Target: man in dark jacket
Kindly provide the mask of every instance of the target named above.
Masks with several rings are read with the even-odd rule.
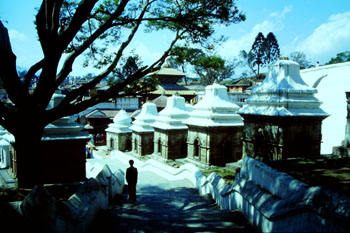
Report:
[[[136,186],[137,182],[138,174],[137,168],[133,167],[134,162],[133,160],[129,160],[130,167],[126,169],[126,178],[128,185],[129,202],[134,203],[136,202]]]

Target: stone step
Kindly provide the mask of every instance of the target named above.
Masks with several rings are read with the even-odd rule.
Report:
[[[113,232],[233,232],[255,232],[255,231],[241,213],[237,211],[220,210],[212,199],[200,196],[195,189],[181,188],[180,189],[162,190],[157,190],[153,189],[152,193],[148,193],[144,190],[137,193],[137,200],[135,204],[128,203],[127,194],[120,196],[121,202],[111,206],[107,210],[100,213],[92,227],[90,233],[94,230]]]

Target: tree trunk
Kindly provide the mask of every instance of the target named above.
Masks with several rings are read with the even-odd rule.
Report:
[[[22,127],[17,129],[14,135],[15,139],[14,147],[15,149],[16,165],[18,185],[19,188],[30,188],[36,185],[42,184],[44,179],[43,174],[42,154],[41,145],[41,141],[42,133],[43,129],[39,125],[32,122],[25,124],[18,124]]]

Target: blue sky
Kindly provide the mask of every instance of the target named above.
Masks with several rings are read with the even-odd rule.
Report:
[[[239,0],[236,5],[247,15],[246,21],[238,24],[234,24],[229,27],[218,26],[217,31],[227,36],[227,41],[217,48],[217,54],[229,59],[235,58],[242,49],[249,50],[257,34],[261,31],[266,36],[268,32],[273,32],[276,36],[283,56],[287,56],[294,51],[303,51],[312,62],[319,61],[322,65],[340,52],[350,50],[350,0],[253,0],[247,1]],[[40,59],[42,55],[35,31],[34,22],[35,8],[40,6],[41,0],[0,0],[0,18],[7,21],[5,25],[9,31],[12,47],[17,57],[17,65],[28,68]],[[142,57],[146,65],[155,60],[167,46],[172,37],[165,33],[159,33],[144,34],[140,32],[134,40],[132,46]],[[78,64],[74,69],[74,75],[83,73]]]

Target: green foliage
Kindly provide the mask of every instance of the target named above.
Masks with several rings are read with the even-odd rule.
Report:
[[[219,82],[232,76],[237,65],[235,61],[231,62],[227,61],[220,57],[216,55],[211,55],[206,53],[202,50],[197,48],[184,47],[176,46],[172,51],[172,62],[177,66],[181,66],[184,73],[185,71],[185,67],[187,64],[191,66],[194,72],[198,75],[200,79],[200,83],[204,85],[208,85],[212,84],[216,81]]]
[[[229,62],[218,56],[214,55],[205,55],[203,56],[198,58],[194,66],[195,73],[200,77],[201,83],[201,84],[205,85],[209,85],[214,83],[215,82],[219,82],[226,79],[231,77],[234,73],[234,69],[236,68],[237,64],[234,62]]]
[[[264,35],[260,32],[259,32],[252,46],[251,50],[247,53],[241,54],[245,59],[246,63],[247,62],[249,67],[252,66],[257,66],[257,72],[253,70],[256,75],[260,74],[259,73],[259,69],[260,67],[265,65],[270,64],[280,58],[280,51],[278,43],[276,38],[272,32],[269,33],[265,39]]]
[[[255,40],[250,51],[254,58],[254,63],[259,66],[261,64],[263,64],[263,59],[265,52],[266,49],[265,44],[265,39],[264,35],[260,32],[259,32],[255,39]]]
[[[334,64],[350,61],[350,51],[346,51],[344,52],[338,53],[336,57],[335,58],[331,58],[331,60],[325,64]]]
[[[264,42],[265,43],[264,48],[265,46],[265,51],[263,59],[263,63],[266,64],[270,64],[274,62],[279,59],[280,55],[280,51],[279,46],[277,40],[275,36],[271,31],[267,36]]]

